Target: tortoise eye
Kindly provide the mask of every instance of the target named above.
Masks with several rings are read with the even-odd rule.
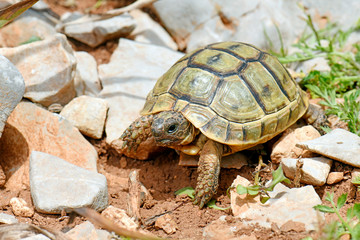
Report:
[[[173,124],[169,126],[167,130],[168,133],[173,133],[177,130],[178,126],[177,124]]]

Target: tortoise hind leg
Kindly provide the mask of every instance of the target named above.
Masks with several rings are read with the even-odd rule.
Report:
[[[220,169],[220,164],[224,146],[220,143],[216,142],[212,140],[208,140],[205,144],[201,152],[199,160],[198,173],[197,185],[195,191],[195,195],[194,204],[198,204],[201,209],[212,197],[216,193],[218,186],[219,177]]]
[[[324,132],[322,128],[321,127],[327,126],[328,123],[327,118],[324,111],[318,106],[314,104],[309,104],[309,106],[303,117],[306,121],[309,125],[310,124],[316,128],[319,132],[323,134]]]

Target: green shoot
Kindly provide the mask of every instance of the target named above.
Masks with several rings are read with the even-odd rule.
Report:
[[[353,204],[355,205],[347,210],[346,218],[343,218],[340,214],[340,209],[345,205],[347,194],[343,194],[338,198],[335,204],[334,198],[334,194],[327,192],[327,196],[324,200],[329,202],[331,206],[322,205],[318,205],[314,206],[314,210],[315,209],[325,213],[335,213],[340,221],[335,222],[331,224],[327,225],[326,229],[324,229],[324,234],[326,235],[324,239],[340,239],[341,235],[349,234],[351,237],[351,239],[360,239],[360,225],[359,221],[360,217],[360,203]],[[354,220],[355,217],[358,220]]]
[[[258,179],[254,179],[256,180],[254,185],[248,186],[246,187],[241,185],[237,185],[236,188],[237,193],[242,195],[243,194],[247,194],[253,196],[259,195],[260,193],[260,200],[263,204],[270,198],[268,194],[269,191],[273,191],[274,188],[278,183],[283,182],[290,184],[290,180],[285,177],[283,173],[282,166],[280,165],[276,170],[272,172],[272,180],[269,185],[269,186],[266,187],[261,184]]]
[[[360,136],[360,121],[359,117],[360,111],[360,44],[358,43],[353,45],[353,52],[344,52],[343,47],[345,46],[350,35],[356,31],[360,31],[360,20],[352,27],[345,31],[341,30],[333,23],[328,23],[324,29],[317,30],[310,15],[305,12],[306,16],[305,20],[310,30],[310,33],[303,34],[298,42],[294,45],[299,51],[285,57],[282,50],[277,55],[280,61],[285,64],[288,63],[306,61],[314,58],[321,57],[326,60],[330,70],[322,72],[316,70],[312,70],[304,77],[300,83],[303,87],[308,89],[311,94],[312,98],[322,98],[321,104],[327,107],[326,112],[327,115],[336,115],[343,121],[347,123],[350,131]]]
[[[183,194],[188,196],[192,199],[194,199],[195,194],[195,190],[191,187],[186,187],[176,191],[175,194],[176,195],[181,195]],[[212,208],[219,210],[226,210],[230,208],[231,207],[224,208],[220,207],[215,204],[215,199],[211,199],[207,204],[206,203],[207,207]]]

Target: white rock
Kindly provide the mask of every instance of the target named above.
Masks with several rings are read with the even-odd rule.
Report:
[[[108,219],[118,226],[122,228],[125,228],[129,230],[133,230],[135,231],[139,226],[133,219],[128,216],[125,210],[118,208],[114,207],[110,205],[101,213],[101,215]]]
[[[13,216],[8,214],[2,213],[0,213],[0,223],[5,224],[11,224],[16,223],[19,221]]]
[[[299,160],[304,164],[301,168],[301,177],[300,182],[303,183],[312,185],[317,186],[321,186],[325,184],[331,168],[333,160],[323,157],[315,157],[313,158],[303,158]],[[294,179],[296,171],[296,164],[299,159],[289,158],[285,158],[281,160],[281,162],[285,175],[289,178]]]
[[[76,127],[85,135],[91,137],[95,139],[101,139],[104,129],[106,116],[108,108],[106,100],[98,98],[87,96],[81,96],[76,98],[75,98],[65,106],[59,114],[64,117],[72,123]]]
[[[25,85],[24,80],[21,74],[15,66],[5,57],[0,55],[0,137],[1,137],[5,124],[9,116],[13,110],[22,98],[25,90]]]
[[[5,185],[6,188],[13,190],[19,190],[29,185],[29,166],[28,162],[29,156],[32,151],[41,151],[56,156],[76,165],[87,169],[96,172],[96,164],[98,157],[97,151],[69,121],[57,114],[52,113],[39,107],[32,103],[26,102],[20,102],[9,117],[0,142],[0,161],[5,173],[9,177]]]
[[[57,33],[54,27],[43,19],[42,19],[40,14],[33,11],[30,8],[26,13],[11,23],[0,29],[0,45],[3,47],[15,47],[20,45],[30,40],[35,37],[41,40],[51,37]]]
[[[156,80],[172,66],[183,54],[163,47],[136,42],[125,39],[120,39],[118,48],[114,52],[109,63],[105,64],[99,66],[99,74],[103,87],[100,96],[106,99],[109,105],[108,117],[106,123],[106,142],[110,144],[114,140],[118,139],[126,128],[137,118],[145,102],[145,98],[155,84]]]
[[[10,199],[10,205],[14,214],[17,216],[26,217],[32,217],[34,214],[34,210],[33,208],[28,206],[28,204],[25,200],[21,198],[14,197]]]
[[[328,157],[350,165],[356,167],[360,167],[360,137],[348,131],[339,128],[333,130],[329,133],[322,136],[318,138],[304,142],[297,143],[297,146]]]
[[[258,224],[263,227],[267,228],[271,228],[271,224],[274,223],[279,226],[281,226],[291,220],[295,222],[304,223],[306,231],[311,231],[317,229],[317,227],[319,217],[324,219],[324,214],[314,211],[313,206],[323,203],[312,186],[309,185],[304,187],[290,189],[280,183],[275,186],[274,191],[269,192],[270,199],[264,204],[260,204],[260,196],[252,197],[247,197],[244,195],[239,195],[234,188],[230,191],[231,197],[231,207],[235,217],[242,219],[242,222],[250,224]],[[249,181],[239,175],[231,185],[236,187],[239,183],[246,187],[249,183]]]
[[[64,105],[70,101],[75,96],[74,81],[76,62],[73,51],[65,36],[61,34],[57,34],[52,37],[47,39],[20,46],[13,48],[0,48],[0,53],[8,58],[19,70],[24,78],[26,88],[24,97],[29,98],[31,101],[39,103],[46,107],[53,103],[57,103]]]
[[[33,235],[28,237],[22,238],[22,240],[49,240],[51,239],[42,234],[35,234],[37,235]]]
[[[133,18],[128,14],[124,14],[117,16],[106,19],[100,20],[94,20],[89,17],[88,20],[81,23],[77,23],[65,25],[64,32],[66,35],[71,37],[75,39],[92,47],[96,47],[107,40],[129,35],[135,27],[135,22]]]
[[[186,49],[188,53],[189,52],[198,48],[212,43],[217,42],[225,41],[232,38],[231,37],[233,33],[234,32],[227,27],[226,27],[219,16],[216,16],[211,19],[207,21],[198,28],[193,31],[189,37],[187,47]]]
[[[77,60],[77,64],[75,77],[74,82],[77,96],[85,95],[97,97],[101,89],[101,84],[98,75],[97,68],[97,64],[94,57],[88,53],[83,51],[79,51],[74,53]]]
[[[210,0],[199,0],[195,1],[191,0],[184,0],[180,1],[174,0],[169,0],[165,1],[158,1],[153,4],[153,6],[158,14],[162,22],[170,33],[175,39],[179,45],[182,50],[186,45],[186,40],[191,33],[200,25],[211,19],[215,15],[216,11],[214,4],[212,4]]]
[[[135,41],[140,42],[148,43],[161,46],[167,47],[174,50],[178,49],[177,45],[171,37],[164,29],[160,24],[156,22],[146,13],[140,10],[136,9],[130,12],[130,15],[135,19],[136,23],[136,27],[130,36],[134,38]]]
[[[30,156],[30,189],[33,202],[37,211],[45,213],[60,213],[63,209],[72,211],[69,208],[90,207],[98,211],[100,211],[106,208],[108,203],[108,199],[107,182],[105,176],[79,167],[69,163],[57,157],[41,152],[33,151]]]

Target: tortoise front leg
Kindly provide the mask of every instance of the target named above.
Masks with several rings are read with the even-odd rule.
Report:
[[[199,160],[197,185],[195,191],[195,195],[194,204],[198,204],[201,209],[212,197],[216,192],[218,187],[218,183],[220,170],[220,163],[223,152],[223,145],[219,143],[212,140],[208,140],[205,144],[201,152]]]

